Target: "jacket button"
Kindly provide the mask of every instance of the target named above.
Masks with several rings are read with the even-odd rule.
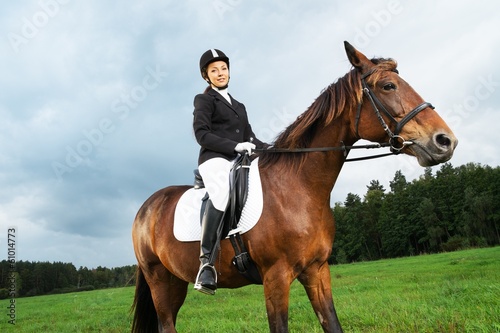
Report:
[[[239,133],[241,131],[238,129],[236,129],[236,133]]]

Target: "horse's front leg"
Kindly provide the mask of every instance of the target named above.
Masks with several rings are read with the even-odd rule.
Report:
[[[298,278],[304,287],[314,310],[323,328],[324,332],[335,333],[341,333],[343,332],[335,310],[331,290],[331,282],[329,266],[327,262],[321,263],[316,263],[307,268],[305,271],[300,274]]]
[[[266,306],[270,332],[273,333],[284,333],[288,332],[288,316],[289,298],[291,281],[290,274],[290,267],[283,267],[283,265],[275,264],[264,275],[263,283],[266,302]]]

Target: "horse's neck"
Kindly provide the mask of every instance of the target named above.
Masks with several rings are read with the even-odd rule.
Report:
[[[305,177],[304,181],[316,184],[312,191],[319,195],[329,197],[337,179],[345,160],[344,152],[341,149],[328,152],[309,153],[303,165],[304,171],[303,173]],[[311,147],[340,147],[343,145],[351,145],[356,141],[350,133],[349,129],[343,120],[339,119],[318,132],[311,144]]]
[[[310,152],[306,153],[305,160],[298,170],[291,169],[283,171],[287,174],[294,187],[304,195],[316,199],[315,202],[328,202],[332,190],[334,186],[345,160],[344,152],[340,150],[335,150],[326,152]],[[342,144],[351,145],[356,141],[348,126],[346,121],[342,119],[337,119],[327,126],[321,129],[317,130],[315,137],[311,142],[310,147],[341,147]],[[280,168],[282,173],[284,168]]]

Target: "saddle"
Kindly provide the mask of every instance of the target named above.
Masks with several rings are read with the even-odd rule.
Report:
[[[248,193],[249,170],[251,162],[250,156],[246,153],[237,157],[230,172],[229,178],[230,186],[229,201],[223,217],[223,227],[218,239],[223,239],[229,236],[232,245],[235,252],[235,256],[232,261],[233,264],[243,276],[252,282],[258,284],[262,284],[262,279],[242,240],[240,232],[238,229],[238,223],[241,217],[242,211],[247,199]],[[194,189],[200,189],[205,188],[202,177],[198,169],[194,169]],[[200,224],[204,213],[209,196],[207,192],[202,200],[202,205],[200,213]]]

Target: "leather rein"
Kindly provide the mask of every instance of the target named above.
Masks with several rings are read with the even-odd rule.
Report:
[[[428,107],[434,109],[433,105],[427,102],[423,102],[408,113],[398,122],[384,106],[369,87],[365,79],[374,72],[370,71],[361,76],[362,90],[370,102],[379,122],[389,137],[388,143],[376,143],[361,145],[345,146],[342,141],[342,146],[330,147],[304,148],[287,149],[283,148],[254,149],[255,152],[288,153],[322,152],[343,150],[345,158],[351,149],[368,149],[390,147],[391,152],[389,153],[368,156],[356,158],[346,159],[345,162],[351,162],[376,158],[399,154],[401,150],[407,146],[414,144],[412,141],[408,141],[398,134],[402,131],[403,126],[419,113]],[[358,104],[355,122],[356,134],[359,138],[358,128],[363,100]],[[381,111],[397,126],[393,133],[382,116]],[[393,72],[400,74],[397,70]]]

